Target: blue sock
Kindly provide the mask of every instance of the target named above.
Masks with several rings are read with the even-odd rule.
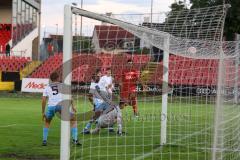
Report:
[[[90,122],[89,121],[86,125],[85,129],[89,130],[91,128],[91,124],[93,123]]]
[[[71,129],[72,133],[72,136],[73,140],[78,140],[78,129],[77,128],[73,128]]]
[[[43,141],[47,141],[48,134],[49,130],[49,128],[43,128]]]

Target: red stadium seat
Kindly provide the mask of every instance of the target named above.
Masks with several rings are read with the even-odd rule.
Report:
[[[14,56],[8,57],[2,56],[0,60],[0,70],[3,71],[19,71],[24,68],[29,61],[26,59],[21,59],[17,57],[12,57]]]
[[[3,53],[5,53],[5,49],[8,42],[10,41],[11,37],[11,29],[10,30],[7,28],[11,28],[11,25],[12,24],[0,24],[2,27],[1,27],[2,29],[0,31],[0,54]]]

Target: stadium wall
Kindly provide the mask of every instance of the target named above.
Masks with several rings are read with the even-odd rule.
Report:
[[[30,57],[32,60],[32,51],[33,53],[32,46],[33,41],[38,35],[38,28],[35,28],[32,32],[21,41],[15,46],[14,47],[12,50],[12,51],[15,56],[19,56]]]

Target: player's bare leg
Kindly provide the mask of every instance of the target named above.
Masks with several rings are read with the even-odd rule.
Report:
[[[45,122],[43,130],[43,139],[42,146],[47,146],[47,142],[48,134],[51,122],[51,120],[50,120],[46,118],[45,117]]]
[[[136,117],[140,116],[138,115],[138,111],[137,100],[136,93],[132,93],[131,95],[130,93],[130,99],[129,97],[130,101],[130,105],[132,106],[134,114],[135,118]]]
[[[73,144],[77,145],[81,145],[81,144],[78,140],[78,134],[77,123],[77,119],[76,115],[73,115],[73,116],[70,121],[71,126],[71,130],[72,136]]]
[[[90,134],[90,132],[91,124],[95,122],[100,116],[102,113],[102,111],[95,111],[94,114],[91,119],[87,124],[85,128],[83,129],[82,133],[85,134]]]
[[[123,98],[121,98],[120,101],[119,105],[120,109],[124,109],[128,104],[130,102],[127,102],[127,100]]]
[[[134,115],[136,117],[138,117],[139,116],[137,104],[135,102],[133,103],[132,104]]]

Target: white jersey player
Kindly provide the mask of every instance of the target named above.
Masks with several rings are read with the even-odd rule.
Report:
[[[89,94],[88,96],[90,101],[94,107],[93,111],[95,112],[95,113],[92,118],[86,125],[82,132],[84,134],[88,134],[90,133],[90,129],[93,122],[101,115],[104,110],[106,110],[109,105],[106,104],[108,103],[105,103],[102,97],[105,97],[106,95],[106,91],[101,90],[99,86],[99,82],[101,75],[101,74],[100,70],[97,70],[95,74],[92,76],[92,80],[90,86]]]
[[[99,83],[101,75],[97,71],[96,75],[93,75],[92,80],[90,87],[89,94],[89,98],[90,102],[94,105],[94,109],[95,113],[97,111],[101,111],[101,112],[105,110],[106,108],[107,107],[108,107],[104,101],[103,97],[104,97],[108,96],[104,90],[105,89],[100,88],[99,85],[100,87]]]
[[[63,99],[61,91],[62,89],[62,83],[58,82],[53,82],[49,84],[45,89],[43,93],[43,97],[48,97],[48,103],[47,103],[49,107],[56,106],[57,106],[61,103]]]
[[[92,99],[94,107],[94,111],[97,107],[98,109],[98,107],[102,102],[103,104],[103,101],[101,97],[99,97],[98,93],[96,91],[96,87],[98,84],[99,83],[91,82],[90,89],[89,93],[92,95]]]
[[[114,85],[113,80],[114,80],[112,76],[111,75],[111,68],[107,68],[107,74],[101,77],[99,83],[98,83],[101,90],[102,90],[108,93],[110,97],[109,98],[113,97],[112,96],[112,94],[114,87]]]
[[[45,125],[43,129],[43,141],[42,145],[45,146],[47,145],[47,141],[49,129],[51,122],[56,113],[62,114],[61,113],[63,105],[62,107],[61,103],[63,102],[63,98],[62,93],[63,84],[59,82],[59,75],[55,72],[53,72],[50,76],[51,83],[46,87],[43,93],[42,100],[42,113],[43,121],[45,121]],[[72,110],[74,113],[71,113],[71,119],[72,135],[73,143],[77,145],[81,145],[78,141],[78,134],[76,116],[75,117],[76,110],[74,106],[72,101]],[[45,111],[46,106],[46,102],[48,105],[47,106],[47,110]],[[48,99],[48,103],[47,102]]]
[[[109,126],[113,126],[116,122],[118,127],[118,132],[116,132],[120,135],[122,135],[123,131],[122,133],[122,113],[120,108],[118,107],[120,106],[113,106],[107,111],[106,109],[106,113],[103,113],[99,118],[97,122],[96,128],[91,132],[93,134],[98,133],[101,129],[102,128],[108,128]]]

